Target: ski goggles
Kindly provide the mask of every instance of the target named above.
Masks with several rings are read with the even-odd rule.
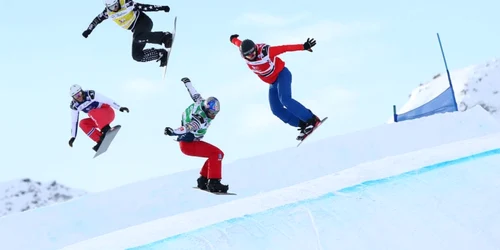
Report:
[[[115,11],[119,10],[120,6],[120,4],[121,3],[117,2],[111,5],[107,5],[108,10],[115,12]]]
[[[256,49],[254,48],[250,49],[252,50],[246,51],[242,53],[244,57],[248,59],[252,59],[255,58],[255,57],[257,53]]]
[[[216,111],[210,110],[206,110],[206,114],[210,119],[214,119],[218,112]]]
[[[78,92],[74,95],[73,96],[74,99],[82,99],[83,97],[83,93],[84,92],[80,91]]]

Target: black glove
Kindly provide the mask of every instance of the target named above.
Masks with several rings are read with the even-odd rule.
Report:
[[[169,135],[170,136],[175,135],[174,130],[172,128],[168,127],[166,127],[164,133],[165,135]]]
[[[306,42],[304,44],[304,50],[308,50],[308,51],[312,52],[312,49],[311,48],[316,45],[316,42],[314,38],[308,38]]]
[[[129,113],[129,109],[126,107],[120,107],[119,111],[122,112],[127,111],[125,112]]]
[[[75,141],[75,137],[72,137],[69,141],[69,146],[72,147],[73,147],[73,142]]]
[[[190,79],[187,77],[185,77],[180,80],[185,84],[190,82]]]
[[[230,41],[231,43],[234,38],[238,38],[240,36],[238,34],[234,34],[230,36]]]
[[[162,6],[158,9],[160,10],[164,10],[162,11],[169,12],[170,11],[170,7],[168,6]]]
[[[86,38],[90,35],[91,31],[91,30],[88,29],[86,30],[82,33],[82,37],[83,36]]]

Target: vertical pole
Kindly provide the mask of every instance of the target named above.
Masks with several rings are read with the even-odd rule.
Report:
[[[397,116],[396,109],[396,105],[393,105],[393,118],[394,122],[397,122]]]
[[[451,79],[448,67],[445,56],[441,41],[439,34],[438,32],[437,35],[437,36],[441,51],[442,55],[446,70],[449,83],[451,90],[453,100],[455,108],[455,111],[458,111],[458,107],[456,101],[454,90]]]

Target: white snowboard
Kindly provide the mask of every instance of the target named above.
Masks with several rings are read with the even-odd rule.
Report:
[[[116,125],[107,132],[105,137],[96,153],[93,158],[95,158],[100,155],[106,152],[116,135],[119,131],[121,127],[121,125]]]
[[[171,53],[175,37],[176,33],[176,27],[177,17],[175,17],[174,20],[174,27],[172,32],[172,42],[171,47],[166,49],[168,53],[167,58],[167,63],[163,68],[163,81],[165,78],[167,69],[169,58],[171,55]]]

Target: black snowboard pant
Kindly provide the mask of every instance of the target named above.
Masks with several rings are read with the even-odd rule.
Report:
[[[160,45],[162,44],[165,33],[163,32],[152,32],[153,24],[152,20],[145,13],[141,13],[134,27],[131,31],[133,32],[132,55],[133,59],[139,62],[145,62],[159,59],[159,53],[157,49],[144,49],[147,43],[159,44]]]

